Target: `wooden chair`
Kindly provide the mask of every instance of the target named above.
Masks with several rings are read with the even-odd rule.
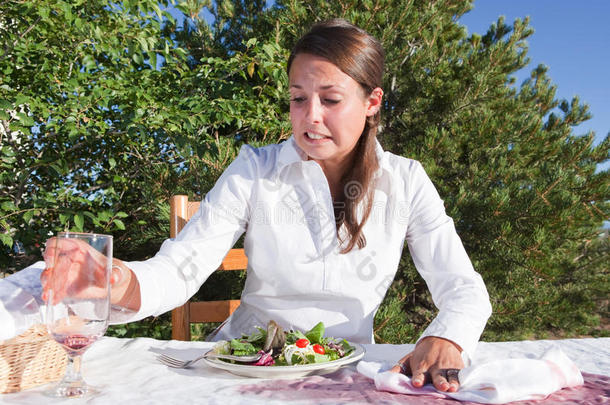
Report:
[[[171,314],[172,330],[172,340],[191,340],[190,323],[216,322],[223,322],[239,305],[241,300],[222,300],[220,301],[205,301],[193,302],[189,301],[182,306],[174,309]],[[188,196],[184,195],[175,195],[170,198],[170,238],[176,237],[191,217],[199,208],[199,202],[188,201]],[[247,267],[247,258],[243,249],[231,249],[223,260],[221,265],[218,270],[245,270]]]

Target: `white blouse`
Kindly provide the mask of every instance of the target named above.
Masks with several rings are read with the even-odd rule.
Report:
[[[320,321],[324,321],[327,336],[341,337],[359,343],[372,343],[374,316],[396,273],[405,240],[417,269],[427,283],[439,313],[421,336],[439,336],[456,342],[471,356],[491,312],[488,294],[481,277],[474,270],[454,227],[453,221],[445,213],[443,202],[419,162],[385,152],[376,144],[380,167],[377,173],[372,211],[364,227],[367,247],[340,254],[330,190],[321,166],[308,159],[291,138],[284,142],[259,148],[244,146],[236,158],[205,197],[198,211],[176,238],[165,241],[156,255],[147,261],[126,263],[136,275],[141,287],[141,309],[131,320],[163,313],[186,302],[220,264],[225,255],[245,231],[244,249],[248,258],[247,278],[240,305],[214,338],[225,339],[248,333],[257,325],[264,327],[271,318],[285,327],[307,330]],[[358,184],[347,184],[348,193],[361,192]]]

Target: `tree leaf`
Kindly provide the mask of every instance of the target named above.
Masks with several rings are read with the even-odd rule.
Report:
[[[119,230],[125,230],[126,228],[124,222],[119,219],[114,219],[113,222]]]
[[[12,248],[13,244],[13,239],[10,234],[4,233],[0,233],[0,241],[6,246],[10,248]]]
[[[74,215],[74,224],[77,231],[82,232],[84,228],[84,216],[82,213],[78,213]]]
[[[7,212],[16,211],[17,209],[16,205],[11,201],[4,201],[0,206],[1,207],[3,211]]]

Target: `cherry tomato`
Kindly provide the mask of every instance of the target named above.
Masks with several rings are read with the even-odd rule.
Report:
[[[313,347],[313,351],[319,354],[325,354],[325,350],[323,346],[319,344],[314,344]]]
[[[295,343],[296,346],[300,348],[304,348],[309,345],[310,341],[309,343],[308,339],[302,338],[300,339],[298,339]]]

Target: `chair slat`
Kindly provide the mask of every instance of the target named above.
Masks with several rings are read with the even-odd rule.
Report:
[[[219,270],[247,270],[247,258],[244,249],[231,249],[225,257],[220,265]]]
[[[224,322],[240,304],[240,300],[223,300],[221,301],[208,301],[190,302],[190,323],[207,322]]]
[[[190,340],[190,307],[188,303],[172,310],[171,314],[172,332],[172,339],[177,340]]]
[[[172,310],[172,339],[179,340],[190,340],[191,336],[190,331],[190,323],[217,322],[221,322],[231,315],[236,308],[240,305],[240,300],[224,300],[222,301],[212,301],[188,302],[182,306]],[[196,213],[200,206],[200,202],[188,201],[188,196],[184,195],[175,195],[170,198],[170,237],[175,238],[192,216]],[[218,270],[247,270],[247,258],[243,249],[231,249],[223,260]]]

